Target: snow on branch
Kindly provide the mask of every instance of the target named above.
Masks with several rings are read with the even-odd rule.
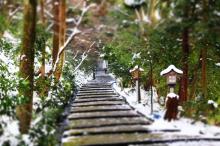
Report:
[[[95,43],[94,41],[89,47],[87,51],[86,51],[82,54],[82,58],[80,62],[76,67],[73,72],[75,73],[82,64],[87,57],[89,52],[90,52],[92,47]]]
[[[75,36],[80,33],[82,32],[77,28],[79,25],[80,25],[83,18],[86,12],[91,8],[97,5],[93,3],[87,6],[85,1],[84,3],[84,7],[82,8],[82,12],[80,16],[80,17],[76,23],[76,25],[71,34],[67,40],[61,48],[59,48],[59,50],[54,66],[52,70],[54,72],[56,70],[60,57],[62,53],[70,42],[71,42],[74,37]]]
[[[77,56],[79,51],[77,50],[73,58],[74,61]]]
[[[46,31],[48,31],[53,27],[54,23],[55,22],[51,22],[47,28],[46,27]]]
[[[10,12],[9,11],[9,16],[10,18],[14,16],[18,11],[22,10],[22,7],[18,6],[20,7],[17,7],[14,11]]]
[[[80,17],[76,23],[75,22],[76,26],[79,26],[80,22],[81,24],[82,19],[87,11],[91,8],[96,6],[97,5],[93,3],[87,6],[86,7],[86,2],[84,2],[84,7],[82,8],[82,12]]]
[[[52,20],[54,18],[53,14],[52,14],[46,9],[44,9],[46,15],[50,17]]]
[[[60,50],[58,53],[55,63],[54,67],[53,68],[53,73],[55,71],[58,63],[61,55],[62,53],[70,42],[74,37],[75,35],[81,32],[81,31],[76,28],[75,27],[72,33],[65,43],[64,44],[59,50]]]

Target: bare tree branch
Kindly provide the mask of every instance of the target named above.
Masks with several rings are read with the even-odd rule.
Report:
[[[80,62],[76,67],[73,72],[74,74],[82,64],[87,57],[89,52],[90,52],[90,51],[92,47],[95,43],[94,41],[90,46],[87,51],[86,51],[82,54],[82,58]]]
[[[14,11],[10,12],[9,13],[9,18],[11,18],[13,16],[19,11],[23,9],[22,7],[17,7]]]

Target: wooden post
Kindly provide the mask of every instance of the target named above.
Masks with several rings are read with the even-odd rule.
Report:
[[[96,69],[93,67],[93,80],[95,80],[96,79],[95,74]]]
[[[138,103],[142,102],[141,101],[141,95],[140,90],[139,77],[136,81],[136,90]]]
[[[174,120],[178,119],[177,118],[178,110],[178,97],[179,99],[178,95],[177,95],[173,93],[169,93],[167,96],[166,107],[166,112],[164,118],[164,119],[169,121]],[[171,88],[169,89],[173,89],[175,88]]]
[[[151,114],[153,114],[153,87],[152,89],[153,81],[153,75],[152,62],[150,62],[150,70],[151,74],[150,72],[151,76]]]

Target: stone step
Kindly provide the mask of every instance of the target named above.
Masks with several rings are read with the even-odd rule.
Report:
[[[151,122],[146,119],[142,117],[128,117],[130,118],[124,117],[126,118],[110,118],[104,119],[106,118],[92,119],[85,119],[70,121],[68,127],[65,128],[68,129],[75,129],[93,127],[93,128],[98,127],[103,127],[115,125],[117,126],[118,125],[149,125]]]
[[[121,105],[125,103],[124,101],[94,101],[96,102],[92,102],[80,103],[73,103],[72,107],[73,105],[73,107],[86,106],[94,106],[98,105],[102,106],[103,104],[103,106],[108,105]]]
[[[129,125],[131,126],[123,125],[120,125],[116,126],[100,127],[93,128],[77,129],[72,130],[72,129],[65,131],[63,135],[64,137],[71,136],[79,136],[90,135],[107,134],[111,134],[128,133],[148,133],[151,131],[149,130],[148,130],[147,126],[141,125]]]
[[[104,95],[102,96],[111,95],[117,95],[113,92],[99,92],[95,93],[78,93],[77,96],[85,96],[98,95]]]
[[[118,112],[112,111],[107,111],[103,112],[89,112],[81,114],[82,113],[71,113],[68,117],[69,120],[82,119],[88,119],[103,118],[115,118],[130,117],[137,117],[141,116],[136,113],[137,112],[131,111],[116,111]]]
[[[101,86],[99,87],[82,87],[81,86],[80,91],[83,90],[89,91],[90,90],[112,90],[112,88],[111,87],[107,87]]]
[[[87,93],[85,94],[90,93],[116,93],[111,89],[109,90],[88,90],[80,91],[80,89],[78,93],[81,93],[79,94],[83,93]]]
[[[162,139],[162,138],[161,134],[157,134],[141,133],[135,133],[137,134],[131,133],[122,133],[120,134],[113,134],[95,135],[87,135],[78,137],[76,136],[72,136],[65,138],[62,139],[63,146],[75,146],[90,145],[105,146],[103,145],[120,146],[127,146],[130,144],[128,143],[133,144],[149,140],[158,140]]]
[[[90,95],[78,96],[77,94],[76,98],[100,98],[98,97],[102,98],[106,98],[115,97],[119,97],[119,96],[115,94],[113,95]]]
[[[79,111],[71,110],[70,113],[80,113],[93,112],[105,112],[112,111],[116,112],[121,111],[129,111],[133,109],[116,109],[118,110],[112,109],[92,109],[94,110],[89,110]]]
[[[102,96],[104,97],[100,96],[102,97],[92,96],[78,96],[80,97],[76,97],[75,100],[80,99],[99,99],[100,98],[108,100],[110,98],[124,99],[123,100],[125,99],[123,97],[115,96]]]
[[[98,82],[95,80],[91,80],[87,82],[88,83],[83,85],[111,85],[111,83],[105,82]]]
[[[113,97],[107,98],[101,98],[103,97],[97,98],[82,98],[78,97],[80,98],[76,98],[74,102],[75,103],[91,102],[100,101],[125,101],[123,99],[117,98],[111,98]]]
[[[102,87],[100,88],[105,87],[106,87],[110,88],[112,86],[109,84],[90,84],[86,85],[82,85],[81,88],[85,88],[89,87],[89,88],[93,87],[97,88],[98,87]]]
[[[97,91],[98,92],[99,91],[112,90],[112,88],[80,88],[79,92],[86,91],[92,92],[96,92]]]
[[[82,112],[91,111],[95,111],[110,110],[128,110],[132,109],[127,105],[119,106],[112,105],[114,106],[94,106],[80,107],[73,107],[71,108],[71,112]]]

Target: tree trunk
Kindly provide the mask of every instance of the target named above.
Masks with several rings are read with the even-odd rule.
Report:
[[[188,64],[189,60],[188,62],[190,48],[189,43],[189,30],[188,26],[186,26],[183,28],[182,37],[182,50],[183,54],[182,58],[183,66],[183,74],[181,78],[180,91],[180,103],[185,103],[183,102],[187,101],[188,91],[188,74],[189,66]],[[186,5],[184,11],[185,15],[184,13],[184,19],[187,20],[189,16],[188,15],[188,5]]]
[[[207,48],[206,47],[202,49],[202,78],[201,82],[202,90],[202,95],[205,99],[207,96]]]
[[[107,13],[107,1],[106,0],[102,0],[101,3],[100,5],[99,3],[98,10],[98,16],[105,16]]]
[[[182,57],[183,67],[183,74],[181,79],[180,92],[180,103],[182,103],[186,101],[187,101],[188,85],[188,65],[189,49],[189,35],[188,28],[184,28],[182,36],[183,40],[182,43],[183,59]]]
[[[26,87],[19,88],[19,92],[20,96],[24,96],[27,100],[24,104],[17,106],[16,112],[19,122],[20,129],[21,133],[27,133],[29,129],[31,121],[32,115],[32,111],[33,91],[34,69],[34,55],[35,53],[34,46],[36,31],[35,33],[36,25],[36,7],[37,5],[36,0],[25,0],[24,3],[24,25],[23,36],[21,53],[20,68],[20,77],[24,79],[28,84],[28,86]]]
[[[45,14],[44,10],[45,6],[45,0],[40,0],[40,13],[41,23],[44,24],[46,23]]]
[[[60,28],[59,19],[59,10],[60,0],[53,0],[53,10],[54,18],[53,33],[53,47],[52,54],[53,66],[54,66],[58,55],[59,47],[59,26]]]
[[[41,66],[41,77],[43,77],[44,79],[45,75],[45,64],[46,50],[45,52],[46,45],[44,45],[42,49],[42,53]],[[46,26],[45,22],[46,24],[44,13],[44,0],[40,0],[40,8],[41,6],[40,11],[40,16],[42,25],[45,30],[45,24]],[[45,41],[44,44],[46,43]]]
[[[206,98],[207,96],[207,50],[208,44],[206,38],[204,38],[204,42],[203,40],[205,46],[203,47],[202,52],[202,78],[201,82],[202,90],[203,97]],[[203,23],[207,24],[208,20],[208,8],[209,4],[208,0],[203,0]]]
[[[60,3],[60,16],[59,14],[60,21],[59,36],[59,48],[60,48],[64,45],[65,41],[66,23],[66,0],[61,0]],[[65,57],[65,51],[63,51],[58,62],[57,67],[54,74],[56,79],[59,80],[61,76],[64,63]]]

